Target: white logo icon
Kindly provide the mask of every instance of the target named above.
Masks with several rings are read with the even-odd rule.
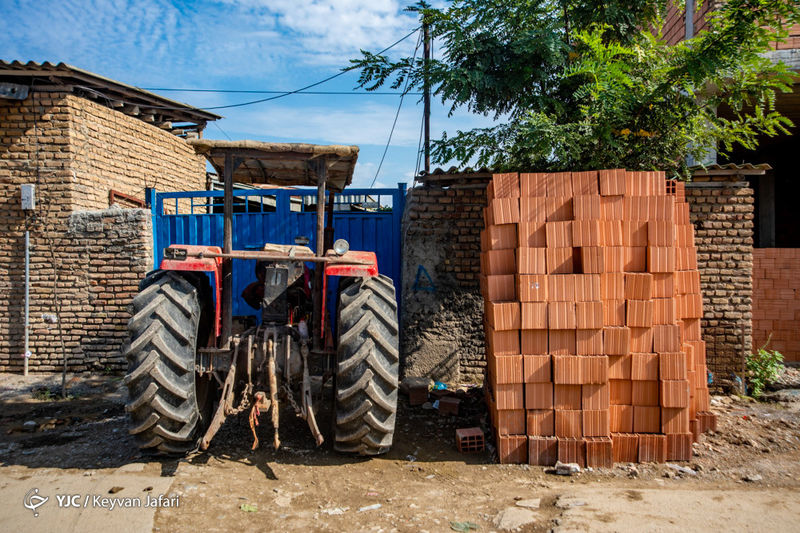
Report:
[[[35,518],[39,516],[37,509],[38,508],[49,500],[49,497],[43,497],[38,495],[39,489],[37,488],[33,488],[27,492],[23,502],[24,506],[32,511]]]

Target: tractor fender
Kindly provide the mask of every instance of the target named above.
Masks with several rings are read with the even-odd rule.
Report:
[[[158,270],[167,271],[176,271],[207,272],[212,273],[214,301],[214,318],[215,338],[221,334],[221,291],[222,269],[222,258],[216,257],[194,257],[190,256],[183,259],[162,259]],[[172,244],[168,248],[179,249],[184,249],[194,254],[201,252],[209,252],[218,254],[222,252],[221,248],[213,246]]]
[[[378,276],[378,267],[376,254],[374,252],[358,251],[349,251],[339,257],[343,260],[350,260],[367,264],[358,264],[354,265],[342,264],[328,264],[325,268],[325,276],[362,277],[373,277]]]

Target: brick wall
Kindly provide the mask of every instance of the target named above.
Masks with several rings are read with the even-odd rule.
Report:
[[[144,187],[152,187],[159,191],[202,190],[206,188],[205,159],[194,154],[194,149],[184,141],[169,132],[83,98],[68,96],[67,101],[71,122],[71,143],[74,148],[73,169],[75,173],[73,209],[102,209],[108,207],[108,191],[112,189],[144,200]]]
[[[126,308],[138,281],[151,265],[149,218],[138,211],[119,213],[82,213],[84,209],[107,209],[109,188],[143,198],[144,187],[155,185],[161,190],[181,190],[204,187],[204,166],[181,139],[137,119],[66,93],[33,91],[25,101],[0,100],[0,298],[0,372],[22,368],[24,347],[24,231],[27,226],[31,231],[30,344],[32,370],[50,370],[62,354],[57,328],[46,324],[41,316],[58,312],[57,300],[61,302],[61,326],[72,369],[120,366],[118,352],[127,319]],[[26,217],[20,209],[20,184],[36,183],[36,211]]]
[[[664,40],[671,45],[676,44],[684,39],[686,30],[685,23],[685,11],[676,7],[673,3],[669,4],[662,32]],[[706,14],[716,6],[719,2],[705,0],[699,10],[696,10],[693,17],[694,21],[694,31],[695,35],[707,27]]]
[[[778,248],[761,248],[753,251],[753,350],[763,345],[772,334],[769,347],[782,353],[786,361],[800,362],[800,337],[797,332],[800,325],[800,249]]]
[[[695,238],[704,304],[704,317],[701,322],[704,339],[707,344],[707,367],[714,375],[715,383],[720,385],[732,379],[732,373],[741,374],[744,355],[750,351],[752,340],[751,316],[753,256],[753,192],[741,178],[715,177],[711,178],[697,178],[686,187],[686,195],[690,208],[690,218],[695,227]]]
[[[404,242],[402,307],[404,370],[406,375],[418,376],[423,375],[446,381],[481,379],[485,365],[482,327],[483,309],[479,286],[480,255],[480,232],[483,227],[482,209],[486,206],[485,183],[446,187],[418,187],[409,189],[403,225]],[[414,284],[421,265],[434,281],[435,290],[425,290],[425,276],[421,276],[420,286],[415,290]]]

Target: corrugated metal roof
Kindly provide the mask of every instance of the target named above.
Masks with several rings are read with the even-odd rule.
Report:
[[[161,127],[170,126],[184,130],[202,130],[207,122],[223,118],[218,115],[156,94],[73,66],[65,63],[8,61],[0,59],[0,82],[14,83],[31,87],[47,87],[56,88],[63,87],[65,91],[74,93],[120,111]]]
[[[726,164],[718,164],[706,165],[705,168],[701,166],[695,166],[690,169],[693,176],[733,175],[762,175],[773,168],[768,163],[756,164],[746,163],[742,164],[728,163]]]

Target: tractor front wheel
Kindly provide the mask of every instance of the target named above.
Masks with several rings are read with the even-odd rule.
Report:
[[[133,300],[129,326],[130,340],[123,350],[129,362],[129,371],[123,380],[128,388],[129,401],[126,406],[131,422],[130,432],[141,449],[146,453],[185,454],[194,449],[208,422],[213,386],[204,379],[196,379],[195,358],[201,314],[201,297],[198,288],[180,274],[168,271],[159,271],[152,274],[142,282],[139,294]]]
[[[345,284],[340,293],[338,316],[338,339],[336,375],[335,450],[364,455],[377,455],[387,452],[392,445],[396,416],[399,362],[397,308],[394,285],[391,279],[385,276],[361,278]]]

